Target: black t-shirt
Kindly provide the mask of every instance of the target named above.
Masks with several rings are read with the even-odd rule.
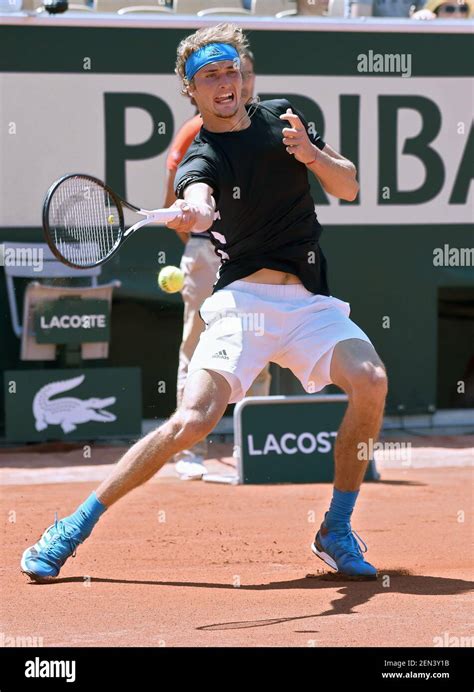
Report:
[[[251,125],[245,129],[232,132],[212,133],[202,127],[178,167],[175,182],[176,196],[181,199],[188,184],[205,181],[212,189],[220,219],[216,220],[210,230],[213,244],[222,261],[213,292],[262,268],[280,270],[298,276],[305,287],[314,294],[329,295],[326,273],[326,262],[318,243],[322,228],[317,220],[308,180],[308,169],[287,152],[282,140],[282,129],[291,126],[290,122],[279,118],[289,107],[299,115],[308,132],[308,126],[302,114],[285,99],[262,101],[251,116]],[[319,149],[324,149],[325,143],[317,133],[307,132],[311,140]]]

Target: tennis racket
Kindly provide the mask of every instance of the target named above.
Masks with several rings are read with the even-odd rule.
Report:
[[[81,269],[95,267],[107,261],[118,251],[125,240],[141,227],[151,223],[164,224],[179,215],[180,209],[165,209],[147,210],[139,208],[123,200],[110,188],[98,179],[92,176],[80,174],[68,174],[53,183],[47,193],[43,207],[43,228],[46,240],[50,249],[59,260],[70,267]],[[126,230],[124,218],[124,207],[143,217]]]

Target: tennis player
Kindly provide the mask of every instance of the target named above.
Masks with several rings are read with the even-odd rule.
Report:
[[[181,405],[165,423],[132,446],[116,465],[107,479],[70,515],[48,527],[38,542],[23,553],[21,570],[38,582],[56,577],[65,561],[90,534],[102,514],[127,493],[147,481],[178,451],[189,448],[216,426],[229,402],[238,402],[262,367],[270,360],[291,369],[308,391],[316,392],[332,381],[348,394],[349,403],[335,443],[335,479],[332,499],[311,547],[316,555],[348,578],[375,579],[377,570],[363,558],[366,547],[351,528],[351,518],[369,460],[361,460],[358,445],[375,439],[379,433],[387,388],[386,371],[367,335],[349,317],[349,304],[330,295],[326,274],[326,263],[318,242],[321,232],[310,193],[308,174],[315,175],[327,193],[351,202],[359,192],[354,165],[315,134],[310,134],[305,118],[284,99],[262,102],[256,107],[242,104],[240,59],[247,44],[241,29],[229,23],[201,29],[179,44],[176,69],[188,94],[194,98],[203,119],[203,127],[179,166],[175,181],[177,218],[167,225],[180,232],[203,232],[211,228],[214,243],[222,261],[212,295],[205,300],[200,310],[206,325],[190,364]],[[215,209],[222,218],[213,225]]]
[[[188,367],[205,326],[199,312],[201,306],[205,299],[211,295],[213,286],[220,263],[220,258],[215,250],[210,233],[176,233],[186,246],[179,264],[184,276],[184,284],[181,293],[184,305],[182,338],[179,351],[179,360],[177,382],[177,404],[180,405],[188,372]],[[171,144],[167,158],[166,193],[164,207],[170,207],[176,199],[174,184],[177,169],[192,142],[203,125],[202,116],[198,114],[184,123],[175,136]],[[174,458],[176,472],[182,480],[200,480],[206,472],[205,460],[208,452],[207,437],[195,444],[192,449],[181,450]],[[254,66],[254,55],[246,49],[241,58],[242,87],[241,98],[245,104],[254,98],[255,77]],[[246,396],[268,396],[270,392],[271,377],[268,362],[246,392]],[[190,99],[195,106],[194,99]]]

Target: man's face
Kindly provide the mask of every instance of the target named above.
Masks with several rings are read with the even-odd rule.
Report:
[[[252,98],[254,94],[255,79],[255,75],[252,62],[248,57],[244,57],[241,62],[242,86],[242,92],[241,97],[244,104],[248,102]]]
[[[226,60],[207,65],[198,71],[194,77],[193,83],[187,91],[195,100],[202,115],[206,113],[221,118],[231,118],[237,113],[241,99],[242,87],[242,76],[240,70],[232,60]]]

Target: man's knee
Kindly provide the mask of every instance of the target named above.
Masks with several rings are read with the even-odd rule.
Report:
[[[172,418],[175,439],[183,445],[183,449],[191,447],[204,438],[213,430],[218,421],[214,419],[212,415],[193,409],[180,408],[176,412]]]
[[[386,397],[388,386],[388,381],[385,369],[381,361],[375,360],[366,360],[352,365],[348,377],[350,388],[349,394],[358,397],[364,397],[369,399],[384,402]]]

